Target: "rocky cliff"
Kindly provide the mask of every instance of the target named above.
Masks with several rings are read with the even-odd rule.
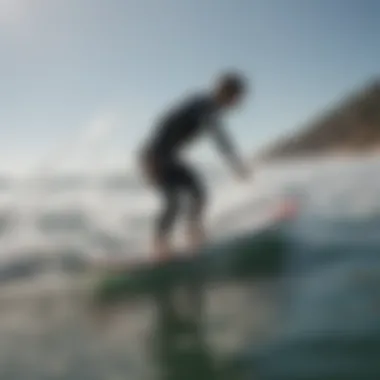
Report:
[[[261,156],[267,159],[276,159],[315,156],[334,153],[347,153],[351,154],[366,153],[380,149],[380,78],[377,78],[342,101],[317,118],[316,120],[301,128],[291,135],[278,140],[264,151]]]

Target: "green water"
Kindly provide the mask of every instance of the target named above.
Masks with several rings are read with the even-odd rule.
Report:
[[[365,228],[347,223],[334,224],[334,232],[325,222],[326,231],[321,235],[318,225],[300,220],[293,225],[244,237],[218,248],[216,256],[210,251],[198,260],[171,268],[144,268],[119,277],[98,277],[94,288],[91,280],[86,286],[74,285],[59,294],[37,292],[37,296],[0,298],[0,379],[10,380],[39,379],[85,380],[120,379],[187,379],[338,380],[380,379],[380,337],[379,322],[380,267],[378,221],[366,222]]]
[[[109,275],[92,280],[80,281],[74,286],[71,280],[69,289],[58,294],[54,293],[20,299],[16,297],[0,298],[3,307],[0,316],[0,379],[92,379],[194,379],[223,379],[230,370],[229,362],[253,335],[258,343],[269,333],[275,304],[271,278],[278,272],[279,252],[282,242],[277,227],[210,247],[195,261],[173,263],[163,267],[143,268],[119,276]],[[257,273],[261,279],[255,279]]]

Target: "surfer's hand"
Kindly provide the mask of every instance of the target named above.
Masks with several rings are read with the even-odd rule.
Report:
[[[154,184],[156,181],[156,172],[154,162],[151,158],[149,154],[145,152],[144,152],[140,155],[139,162],[140,166],[146,179],[148,180],[150,184]]]
[[[243,181],[247,181],[250,179],[251,173],[247,165],[244,165],[242,162],[237,168],[236,173],[238,177],[239,180]]]

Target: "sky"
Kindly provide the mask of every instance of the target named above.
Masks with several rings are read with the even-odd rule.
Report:
[[[98,168],[129,165],[133,153],[149,132],[157,115],[186,93],[209,87],[219,72],[232,68],[242,70],[250,80],[251,93],[239,110],[226,120],[227,127],[244,154],[250,155],[272,140],[299,127],[348,93],[362,86],[372,78],[380,75],[380,1],[374,0],[0,0],[0,171],[27,172],[58,168],[64,166]],[[206,161],[216,159],[205,141],[197,156]]]

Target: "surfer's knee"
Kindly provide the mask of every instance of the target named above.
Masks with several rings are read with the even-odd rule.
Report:
[[[190,194],[190,198],[189,211],[190,217],[192,220],[196,220],[201,219],[205,210],[207,203],[207,197],[206,192],[200,187],[198,187],[193,189]]]
[[[157,226],[158,234],[163,235],[167,234],[171,229],[178,215],[180,206],[177,196],[173,196],[168,198],[166,203],[158,218]]]

